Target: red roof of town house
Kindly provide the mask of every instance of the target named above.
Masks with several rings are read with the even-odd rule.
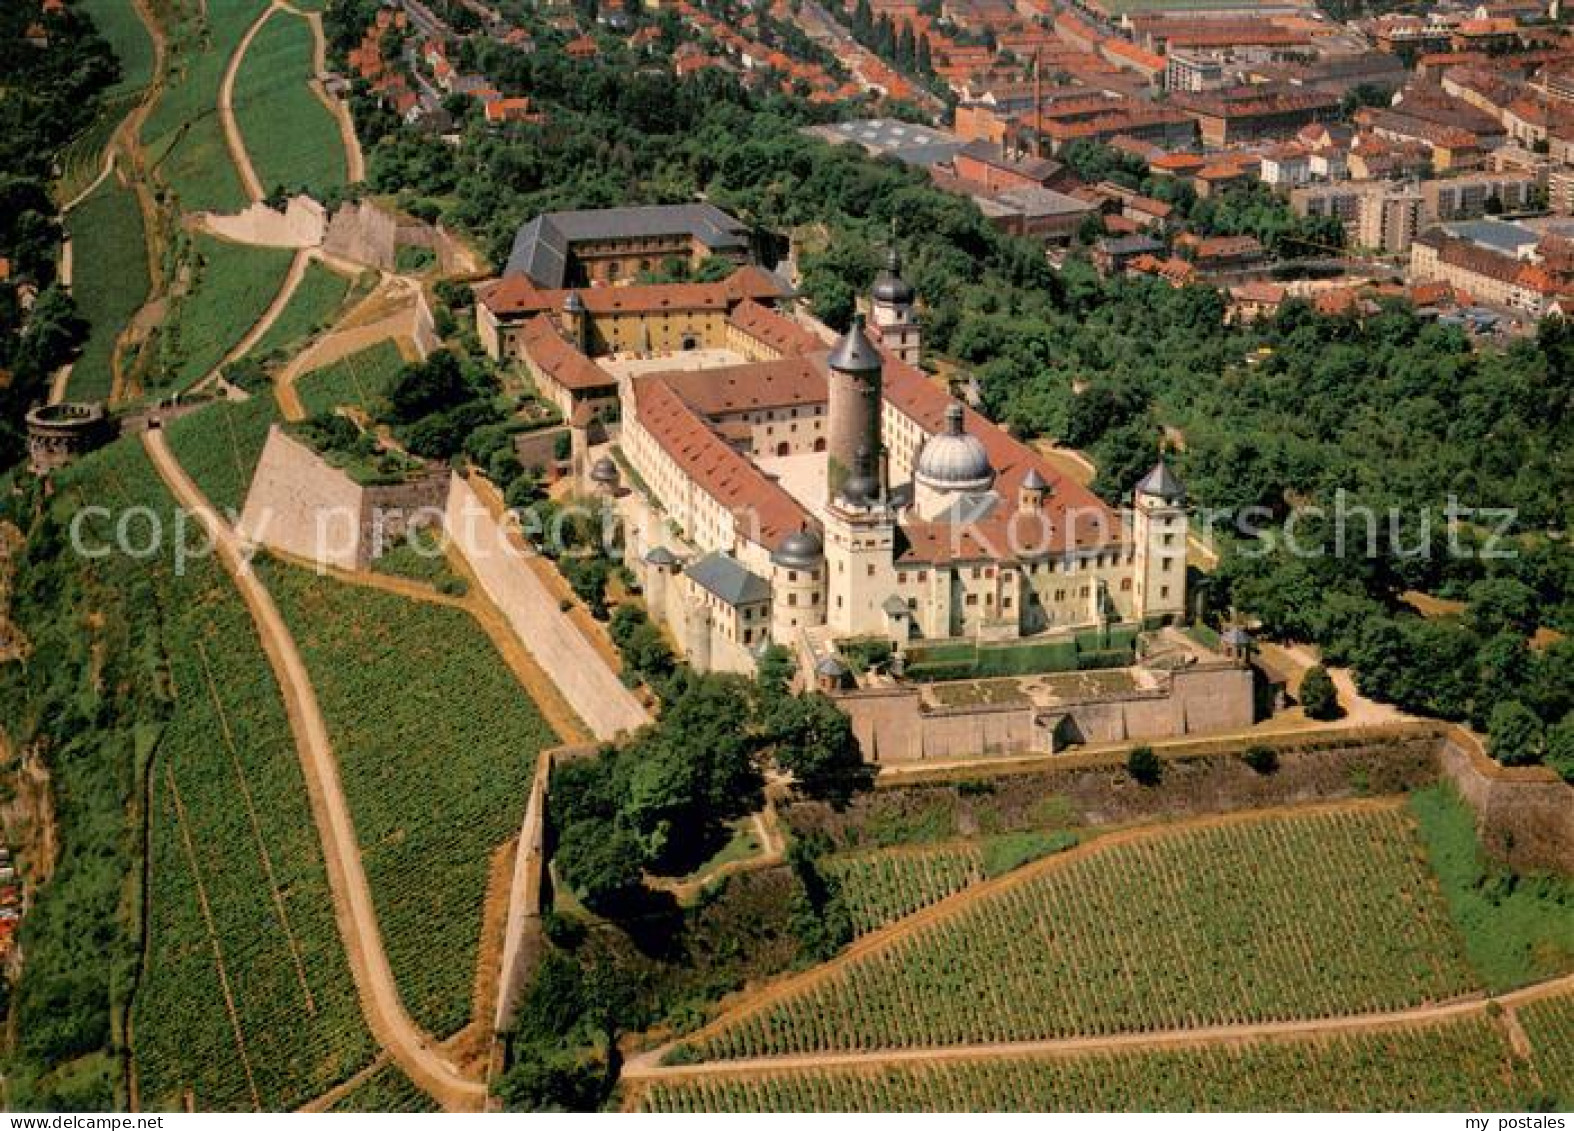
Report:
[[[746,300],[771,301],[787,297],[787,288],[771,274],[758,266],[749,265],[738,269],[721,282],[607,286],[579,288],[576,292],[591,315],[672,310],[726,310]],[[571,290],[539,288],[527,275],[515,274],[476,287],[477,298],[498,317],[511,317],[560,310]]]
[[[1153,159],[1150,163],[1150,169],[1180,175],[1192,173],[1202,168],[1207,164],[1207,159],[1200,155],[1187,153],[1171,153]]]
[[[42,7],[43,13],[47,15],[57,14],[66,10],[64,0],[44,0]]]
[[[583,35],[567,43],[564,50],[571,58],[580,59],[586,59],[594,57],[600,52],[593,38]]]
[[[11,275],[11,263],[8,257],[0,257],[0,281],[8,281]]]
[[[539,121],[540,115],[531,113],[530,107],[531,103],[529,97],[506,98],[497,97],[485,101],[484,110],[486,121],[494,123]]]
[[[640,46],[659,41],[662,35],[661,30],[653,26],[642,27],[635,32],[630,41],[633,46]]]

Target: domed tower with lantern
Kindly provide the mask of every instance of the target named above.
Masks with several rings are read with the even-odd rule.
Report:
[[[885,268],[877,278],[872,289],[870,305],[870,329],[881,345],[892,354],[907,364],[918,365],[921,353],[921,334],[916,313],[916,295],[913,287],[903,278],[900,254],[893,240]]]

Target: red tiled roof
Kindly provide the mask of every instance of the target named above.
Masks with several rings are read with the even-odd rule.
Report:
[[[729,316],[729,322],[750,337],[776,350],[785,357],[797,356],[823,349],[824,345],[817,336],[785,316],[751,299],[743,299]]]
[[[637,419],[659,445],[699,487],[734,515],[741,533],[773,550],[790,534],[809,525],[809,515],[798,502],[723,438],[662,378],[653,377],[633,382]]]
[[[537,315],[527,323],[520,337],[521,344],[528,358],[551,378],[571,391],[612,390],[616,385],[615,378],[582,353],[563,337],[549,316]]]

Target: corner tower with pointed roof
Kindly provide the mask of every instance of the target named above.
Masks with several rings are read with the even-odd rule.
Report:
[[[862,317],[858,316],[848,331],[836,344],[827,358],[828,390],[827,417],[828,487],[831,498],[835,498],[845,480],[857,466],[860,451],[867,449],[879,465],[882,448],[881,423],[883,400],[881,355],[865,333]]]
[[[1133,499],[1133,539],[1135,546],[1136,599],[1134,603],[1136,618],[1146,623],[1175,622],[1185,618],[1187,585],[1186,566],[1188,531],[1185,488],[1162,458],[1136,486]]]

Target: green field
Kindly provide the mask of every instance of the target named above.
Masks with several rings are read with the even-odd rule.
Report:
[[[308,413],[315,415],[341,407],[368,408],[390,387],[405,363],[396,345],[391,341],[385,341],[342,359],[322,369],[313,371],[297,380],[296,387],[301,400]]]
[[[1402,1008],[1465,993],[1478,986],[1407,813],[1397,808],[1355,807],[1165,830],[1031,866],[939,919],[892,937],[852,959],[815,970],[775,1002],[724,1016],[692,1040],[690,1054],[709,1060],[845,1049],[858,1050],[1057,1038],[1327,1016]]]
[[[397,1065],[388,1063],[334,1104],[330,1111],[336,1113],[368,1112],[389,1113],[428,1113],[442,1110],[431,1098],[417,1088]]]
[[[221,514],[237,514],[241,510],[271,425],[280,419],[275,399],[267,391],[243,401],[221,401],[175,420],[165,427],[168,441],[180,463]]]
[[[173,18],[164,25],[170,33],[171,66],[167,86],[144,126],[142,138],[150,162],[173,189],[183,210],[231,212],[244,208],[249,202],[228,150],[216,107],[226,64],[248,28],[268,6],[270,0],[217,0],[204,6],[197,0],[172,0]]]
[[[116,340],[148,295],[150,285],[142,217],[134,194],[111,176],[66,218],[73,244],[72,294],[82,315],[88,320],[92,329],[72,372],[67,394],[73,400],[105,400],[113,387],[112,360]]]
[[[291,1109],[369,1064],[375,1048],[362,1016],[336,924],[314,824],[282,701],[249,615],[214,558],[194,559],[178,572],[166,556],[139,561],[114,554],[93,566],[112,587],[127,594],[134,618],[126,653],[166,695],[163,715],[150,717],[138,743],[153,752],[146,778],[150,822],[146,953],[132,1015],[139,1094],[144,1108],[179,1107],[189,1095],[199,1109]],[[175,508],[138,443],[127,439],[80,463],[59,485],[63,498],[88,500],[114,508],[146,507],[168,524]],[[91,518],[88,544],[107,540],[116,518]],[[77,929],[92,935],[100,925],[83,920]]]
[[[518,831],[538,752],[557,740],[485,634],[466,611],[351,585],[269,560],[259,566],[300,647],[326,718],[393,970],[407,1008],[418,1024],[441,1039],[470,1021],[484,897],[493,851]]]
[[[319,198],[347,183],[347,161],[336,119],[306,84],[313,74],[313,38],[306,20],[287,12],[275,11],[254,38],[237,76],[234,98],[236,117],[257,177],[267,192],[281,186],[292,192],[304,190]]]
[[[329,324],[344,303],[352,285],[352,281],[314,260],[308,265],[300,283],[278,318],[252,349],[251,354],[259,358],[296,352],[310,336]]]
[[[653,1083],[634,1096],[638,1110],[679,1112],[868,1111],[1417,1111],[1526,1110],[1536,1086],[1512,1055],[1502,1028],[1482,1017],[1431,1026],[1303,1040],[1056,1057],[1021,1057],[749,1074],[744,1078],[708,1077]]]
[[[289,270],[294,253],[286,249],[248,247],[201,235],[195,237],[197,264],[194,289],[180,300],[162,338],[164,380],[159,384],[181,390],[208,375],[245,336],[274,300]]]

